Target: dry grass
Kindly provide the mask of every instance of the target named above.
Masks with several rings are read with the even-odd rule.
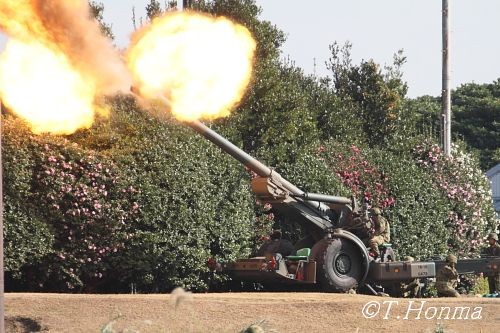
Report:
[[[433,332],[441,322],[445,332],[495,332],[500,324],[500,301],[496,299],[474,298],[450,299],[427,299],[426,308],[430,306],[461,306],[482,307],[482,320],[417,320],[411,317],[407,320],[402,319],[408,306],[408,300],[375,297],[362,295],[312,293],[232,293],[210,294],[188,294],[181,291],[173,295],[79,295],[57,294],[6,294],[6,316],[8,320],[7,332],[101,332],[105,325],[113,321],[110,332],[240,332],[254,323],[262,323],[266,332]],[[384,319],[382,314],[373,319],[365,319],[360,311],[368,301],[399,301],[389,319]]]

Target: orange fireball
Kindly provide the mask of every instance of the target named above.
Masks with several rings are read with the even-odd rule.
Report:
[[[149,99],[166,99],[174,116],[178,119],[187,121],[201,118],[211,119],[228,115],[232,107],[240,101],[250,80],[256,43],[246,28],[225,18],[216,18],[191,12],[178,12],[168,14],[155,20],[136,34],[133,39],[133,44],[127,54],[127,64],[132,73],[135,85],[142,97]]]
[[[95,100],[99,95],[128,90],[130,83],[129,74],[118,53],[111,44],[101,33],[98,23],[90,17],[87,0],[1,0],[0,5],[0,30],[8,34],[9,38],[6,48],[0,55],[0,98],[5,105],[28,123],[34,133],[70,134],[81,128],[89,128],[100,108],[95,105]]]

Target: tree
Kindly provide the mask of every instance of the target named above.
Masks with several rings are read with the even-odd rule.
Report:
[[[500,159],[496,158],[495,151],[500,149],[500,79],[488,84],[479,84],[471,83],[462,85],[453,92],[452,97],[452,132],[455,138],[463,140],[478,154],[481,164],[482,169],[487,170],[500,162]]]
[[[317,140],[319,135],[315,125],[316,112],[310,108],[312,104],[308,95],[303,89],[310,84],[310,80],[292,62],[281,62],[280,57],[280,48],[285,40],[284,33],[269,22],[260,20],[259,17],[261,10],[253,0],[234,1],[228,0],[217,0],[210,2],[199,2],[193,3],[193,9],[201,10],[208,13],[227,17],[249,29],[257,43],[253,76],[245,97],[229,119],[216,122],[232,129],[225,131],[229,134],[236,134],[230,139],[238,143],[241,142],[244,149],[249,152],[254,152],[263,147],[273,146],[276,150],[275,158],[266,162],[271,163],[286,159],[293,160],[299,150]]]
[[[407,86],[402,80],[401,66],[405,63],[406,59],[400,50],[394,57],[394,65],[385,67],[385,73],[373,60],[361,61],[360,65],[353,65],[351,58],[351,44],[347,43],[343,46],[335,43],[330,46],[331,56],[327,63],[327,67],[331,70],[332,74],[331,84],[334,91],[344,103],[352,103],[357,106],[353,111],[363,122],[363,130],[370,145],[386,144],[404,139],[412,129],[413,124],[411,116],[404,107],[404,100],[407,90]]]
[[[146,5],[146,13],[149,20],[151,21],[155,18],[159,16],[163,13],[163,11],[160,4],[157,0],[150,0],[149,4]]]
[[[442,197],[448,202],[449,211],[447,220],[443,221],[450,233],[447,244],[452,251],[465,256],[479,253],[485,234],[490,230],[495,230],[497,223],[492,201],[489,181],[479,167],[479,163],[472,155],[465,152],[463,148],[456,144],[452,145],[451,157],[446,156],[438,145],[429,140],[425,140],[413,150],[414,160],[419,167],[427,171],[432,180],[432,184],[427,184],[442,193]]]
[[[416,119],[415,128],[416,126],[416,133],[421,134],[429,138],[433,138],[439,141],[440,133],[440,125],[441,103],[439,97],[425,96],[406,100],[406,106],[414,116]]]
[[[480,165],[483,171],[488,169],[500,162],[499,154],[500,148],[500,138],[498,134],[500,130],[500,79],[489,84],[481,84],[469,83],[461,86],[452,92],[452,134],[455,142],[464,141],[467,145],[467,149],[479,157]],[[418,133],[438,140],[440,135],[440,120],[441,108],[440,97],[423,96],[415,99],[407,100],[407,107],[417,118],[416,126]]]
[[[95,18],[98,22],[100,26],[102,33],[109,38],[113,40],[115,37],[112,31],[112,25],[108,24],[104,21],[103,12],[104,14],[104,7],[103,3],[98,2],[90,0],[89,3],[91,17]]]

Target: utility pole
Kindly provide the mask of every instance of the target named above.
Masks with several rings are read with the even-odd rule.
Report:
[[[445,155],[449,157],[451,154],[451,103],[450,80],[450,65],[449,38],[450,34],[449,21],[449,11],[448,0],[442,0],[442,42],[443,46],[442,55],[442,101],[441,124],[441,145]]]

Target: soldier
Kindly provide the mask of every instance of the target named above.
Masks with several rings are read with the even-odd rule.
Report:
[[[375,256],[375,257],[379,257],[380,255],[379,245],[390,242],[390,227],[388,221],[381,215],[381,211],[379,207],[375,207],[370,210],[373,217],[374,225],[374,231],[368,241],[368,245]]]
[[[408,282],[401,282],[400,285],[400,290],[399,295],[402,297],[418,297],[420,293],[420,281],[417,277],[416,279],[412,280],[407,283]],[[406,256],[405,258],[404,256],[404,261],[409,262],[413,262],[414,258],[410,256]]]
[[[455,267],[457,263],[457,258],[453,254],[449,254],[446,258],[446,265],[437,273],[436,278],[436,286],[437,292],[439,297],[460,297],[459,293],[454,289],[457,285],[458,281],[458,273]]]
[[[258,251],[257,254],[259,256],[264,256],[267,254],[272,254],[279,253],[283,257],[285,257],[293,254],[295,250],[293,244],[289,241],[285,239],[282,239],[282,234],[281,230],[274,230],[270,236],[270,240],[265,242]]]
[[[488,235],[487,241],[488,239],[489,246],[485,250],[485,254],[489,256],[500,256],[500,246],[498,243],[498,235],[493,232]],[[496,292],[499,293],[500,291],[500,273],[498,272],[492,275],[488,276],[489,292],[492,294]]]

